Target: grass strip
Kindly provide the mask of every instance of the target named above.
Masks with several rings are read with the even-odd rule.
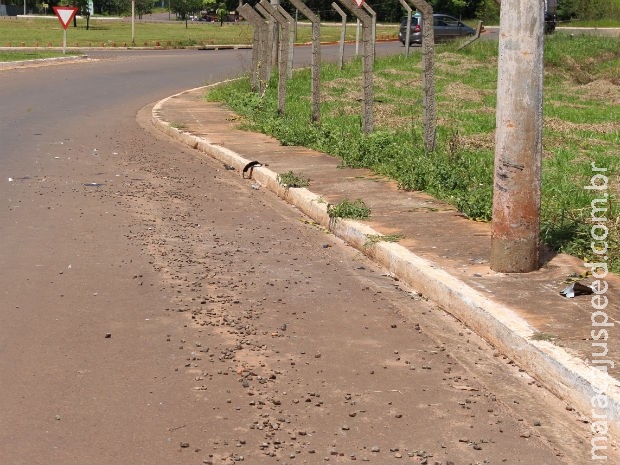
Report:
[[[136,21],[134,31],[135,44],[131,44],[131,22],[127,19],[111,19],[91,18],[88,31],[85,19],[79,19],[76,27],[70,26],[67,30],[67,47],[124,47],[135,46],[179,48],[194,46],[221,45],[248,45],[253,43],[253,28],[245,22],[235,23],[225,23],[220,27],[219,23],[195,22],[188,22],[187,28],[184,21],[168,21],[158,22]],[[63,36],[62,27],[56,17],[39,18],[0,19],[0,47],[41,47],[62,46]],[[321,28],[321,40],[325,42],[338,41],[340,36],[340,28],[335,25],[327,25]],[[395,37],[398,32],[398,25],[377,25],[377,38]],[[311,27],[300,25],[297,29],[296,43],[307,43],[311,41]],[[355,40],[355,27],[351,24],[347,29],[347,40]]]
[[[301,145],[339,157],[343,166],[364,167],[396,180],[402,189],[425,191],[454,205],[473,220],[487,221],[491,219],[497,72],[497,41],[479,41],[458,52],[455,44],[439,45],[436,50],[437,151],[426,154],[423,145],[421,75],[421,55],[414,52],[408,59],[401,55],[378,59],[375,64],[375,131],[369,135],[361,134],[361,64],[359,60],[348,63],[342,71],[331,65],[322,66],[322,124],[310,125],[310,70],[300,71],[288,82],[286,116],[277,115],[277,82],[274,77],[262,99],[250,91],[247,78],[211,90],[208,99],[222,101],[244,118],[244,128],[273,135],[284,145]],[[592,192],[584,189],[592,176],[591,163],[607,168],[610,184],[606,215],[609,234],[608,266],[615,272],[620,272],[620,222],[617,202],[620,136],[620,39],[556,34],[546,38],[541,231],[542,240],[553,249],[591,260],[595,258],[590,246]]]
[[[50,51],[0,51],[0,62],[24,61],[29,60],[41,59],[50,58],[57,58],[65,56],[77,56],[81,55],[80,53],[70,52],[69,51],[65,54],[62,54],[62,52]]]

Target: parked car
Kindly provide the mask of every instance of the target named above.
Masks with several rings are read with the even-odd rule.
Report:
[[[434,14],[434,33],[435,41],[442,41],[475,34],[475,30],[453,17],[445,14]],[[410,45],[415,43],[422,44],[422,17],[419,12],[411,16],[410,41]],[[406,38],[407,17],[404,17],[401,22],[399,34],[399,40],[404,46]]]

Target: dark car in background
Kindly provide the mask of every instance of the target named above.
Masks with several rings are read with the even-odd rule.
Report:
[[[434,37],[436,42],[443,41],[465,36],[474,35],[476,31],[459,20],[451,16],[444,14],[433,14],[434,30]],[[409,37],[410,44],[422,44],[422,18],[421,14],[417,13],[411,16],[410,39]],[[406,40],[407,20],[405,16],[401,22],[399,34],[399,40],[404,45]]]
[[[557,24],[557,17],[555,13],[556,12],[545,11],[545,33],[550,34],[554,32]]]
[[[557,7],[557,0],[545,0],[545,33],[549,34],[553,33],[556,27],[557,23],[557,17],[556,13]]]

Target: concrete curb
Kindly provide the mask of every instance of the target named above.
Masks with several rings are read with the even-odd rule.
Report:
[[[356,221],[346,220],[331,221],[327,214],[327,205],[320,196],[304,188],[286,189],[277,182],[277,174],[264,167],[256,167],[253,172],[253,180],[295,206],[315,221],[374,260],[407,285],[427,296],[485,339],[543,384],[548,390],[574,407],[589,418],[595,396],[606,393],[607,403],[607,423],[610,431],[609,439],[617,444],[620,440],[620,384],[606,373],[586,364],[583,360],[573,356],[564,349],[549,342],[531,339],[535,332],[526,321],[505,305],[493,301],[431,262],[418,256],[399,244],[381,241],[368,245],[368,235],[381,235],[365,224]],[[194,91],[211,87],[206,86],[182,92],[157,102],[152,110],[152,121],[157,128],[171,137],[222,162],[235,167],[239,172],[251,161],[224,147],[212,143],[206,138],[196,136],[173,127],[159,115],[161,109],[169,99]]]

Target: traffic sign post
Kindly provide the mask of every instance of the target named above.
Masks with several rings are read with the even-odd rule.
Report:
[[[53,9],[60,22],[63,27],[63,54],[67,53],[66,52],[66,31],[69,25],[76,15],[78,11],[78,7],[62,6],[54,6]]]

